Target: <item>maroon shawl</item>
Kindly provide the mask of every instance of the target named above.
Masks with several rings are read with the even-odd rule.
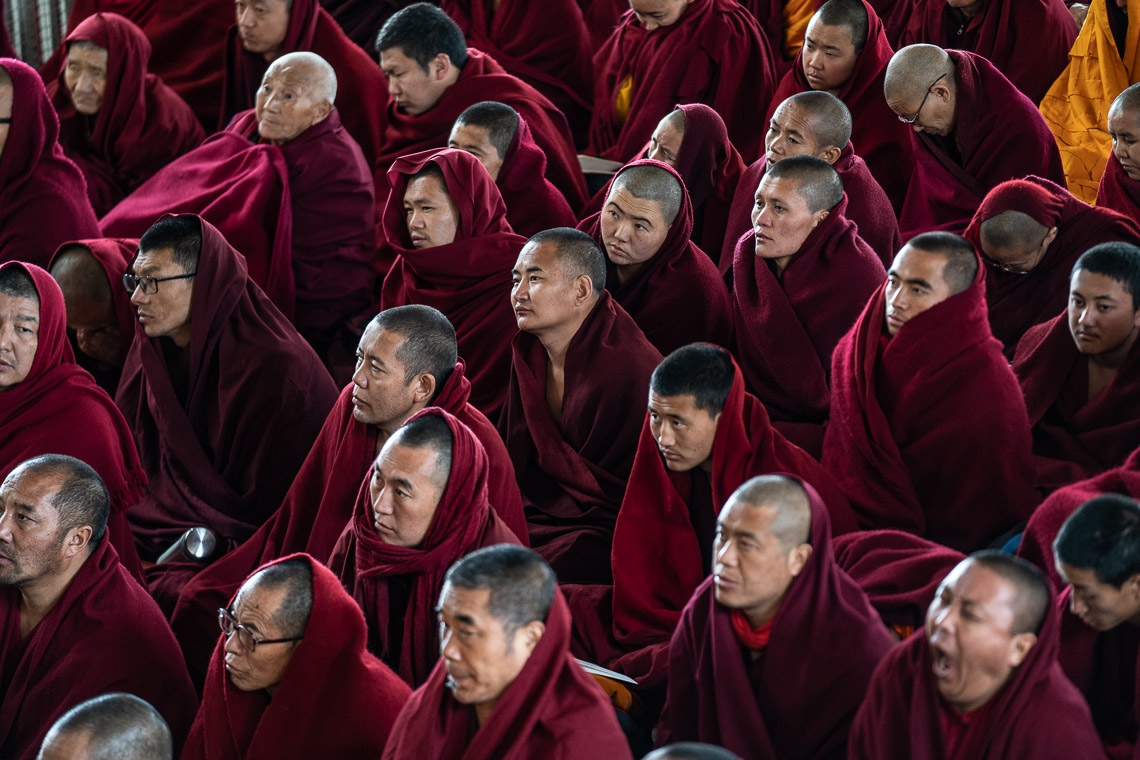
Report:
[[[686,740],[719,744],[743,756],[818,759],[843,757],[850,725],[876,666],[894,642],[861,589],[833,560],[828,509],[810,484],[803,483],[811,503],[811,557],[801,573],[792,582],[774,618],[769,644],[753,663],[734,632],[729,609],[716,602],[713,578],[705,579],[686,606],[669,647],[669,693],[656,738],[658,746]]]
[[[607,290],[634,320],[651,344],[665,356],[681,346],[700,341],[722,344],[729,342],[731,328],[731,307],[724,283],[711,260],[690,238],[693,225],[693,208],[686,191],[678,214],[656,254],[624,284],[619,283],[616,266],[607,258]],[[602,251],[606,250],[601,231],[602,209],[577,226],[591,235]],[[666,164],[651,159],[639,159],[621,169],[642,165],[653,166],[668,172],[685,188],[685,184],[679,172]],[[605,192],[607,196],[614,182],[612,178]]]
[[[375,45],[379,30],[390,17],[408,4],[403,0],[321,0],[321,5],[333,18],[352,41],[363,49],[369,55],[375,55]]]
[[[473,370],[468,376],[472,386],[473,404],[492,419],[498,419],[510,374],[510,342],[518,330],[510,298],[511,270],[527,239],[513,232],[506,218],[506,209],[494,182],[478,159],[463,151],[444,148],[427,151],[399,158],[387,173],[392,190],[382,220],[385,237],[397,256],[384,281],[380,299],[380,310],[408,304],[425,304],[440,310],[455,327],[458,351]],[[442,170],[447,190],[458,211],[459,224],[455,240],[451,244],[420,250],[411,246],[403,200],[409,179],[430,164]]]
[[[336,397],[336,387],[313,351],[248,276],[244,260],[209,222],[202,221],[202,245],[191,308],[192,338],[188,347],[189,371],[183,402],[176,391],[164,357],[169,339],[150,339],[138,324],[116,399],[133,430],[150,482],[149,492],[130,514],[132,525],[143,556],[153,559],[190,527],[204,525],[216,532],[222,545],[244,542],[280,503]]]
[[[524,237],[530,237],[540,231],[561,226],[575,227],[577,221],[574,211],[561,192],[546,178],[547,164],[546,154],[537,144],[526,120],[520,114],[518,127],[505,156],[496,183],[507,209],[507,220],[513,230]]]
[[[1034,103],[1014,87],[989,61],[974,53],[952,50],[948,53],[956,66],[957,89],[956,128],[948,138],[911,132],[916,163],[898,224],[905,239],[925,231],[942,230],[961,233],[988,192],[1002,182],[1035,174],[1064,186],[1065,178],[1056,141]],[[927,0],[941,3],[945,0]]]
[[[105,539],[95,546],[58,601],[25,641],[20,641],[20,593],[15,587],[0,587],[0,755],[9,760],[33,760],[46,733],[62,714],[84,701],[109,692],[128,692],[146,700],[163,716],[172,731],[176,755],[193,719],[198,702],[175,639],[157,606],[135,579],[122,567],[113,547]]]
[[[556,589],[553,605],[547,618],[545,632],[517,677],[507,688],[485,724],[477,728],[473,706],[457,703],[446,685],[447,673],[444,661],[438,662],[426,682],[416,690],[399,716],[383,758],[387,760],[416,760],[429,757],[438,760],[530,760],[534,758],[605,758],[609,760],[629,760],[633,757],[607,697],[576,662],[569,652],[571,618],[562,593]]]
[[[694,209],[694,243],[711,257],[716,257],[723,246],[726,226],[733,195],[747,167],[730,139],[723,120],[715,110],[703,104],[683,104],[676,107],[685,114],[685,135],[677,162],[677,171],[683,179]]]
[[[1031,440],[1027,415],[1016,380],[989,329],[984,297],[984,274],[981,270],[971,287],[914,317],[884,345],[886,284],[874,295],[850,332],[841,340],[832,358],[831,415],[824,442],[823,461],[847,494],[864,528],[900,528],[961,551],[977,550],[1029,516],[1038,500],[1032,486]]]
[[[1110,154],[1103,174],[1100,180],[1096,200],[1096,206],[1114,210],[1128,217],[1134,221],[1140,220],[1140,181],[1130,179],[1124,172],[1118,160],[1114,154]]]
[[[660,119],[680,103],[703,103],[715,109],[724,120],[732,141],[746,161],[755,161],[763,145],[763,131],[758,129],[776,84],[771,51],[755,18],[734,0],[693,0],[676,24],[647,32],[630,9],[594,58],[596,74],[593,121],[591,125],[589,153],[611,160],[629,161],[646,145]],[[614,108],[617,95],[626,79],[633,80],[630,112],[624,122],[619,120]]]

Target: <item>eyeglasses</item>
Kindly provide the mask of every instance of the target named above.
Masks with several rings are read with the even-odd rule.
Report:
[[[196,276],[196,272],[166,277],[157,278],[146,276],[139,277],[129,273],[123,275],[123,284],[127,291],[133,294],[137,288],[141,288],[144,294],[152,295],[158,293],[158,283],[166,281],[185,279]]]
[[[0,118],[0,124],[11,124],[12,122],[12,117],[7,117],[3,118]]]
[[[263,645],[294,642],[302,640],[304,636],[274,639],[258,639],[244,626],[237,622],[230,610],[223,608],[218,608],[218,621],[220,628],[227,640],[236,633],[238,637],[238,642],[242,649],[251,654],[255,651],[258,645]]]
[[[944,73],[937,78],[927,89],[926,93],[921,102],[913,118],[908,119],[900,115],[897,118],[904,124],[912,125],[916,123],[927,100],[932,91],[933,87],[947,75]]]

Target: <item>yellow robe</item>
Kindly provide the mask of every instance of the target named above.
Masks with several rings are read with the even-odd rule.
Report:
[[[782,14],[784,31],[784,53],[786,58],[791,59],[798,53],[803,46],[807,27],[815,12],[822,3],[815,0],[785,0]]]

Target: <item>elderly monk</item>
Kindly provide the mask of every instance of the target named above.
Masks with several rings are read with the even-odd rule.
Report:
[[[731,271],[735,355],[740,362],[748,386],[764,404],[779,430],[816,457],[822,452],[823,426],[828,419],[830,366],[833,350],[883,280],[885,271],[876,253],[859,236],[857,225],[846,217],[847,199],[839,174],[824,160],[807,155],[787,158],[771,166],[759,181],[752,213],[753,231],[738,241]]]
[[[815,156],[832,165],[839,174],[848,199],[847,218],[857,224],[859,235],[877,254],[885,267],[902,244],[898,224],[889,199],[851,143],[852,125],[851,113],[841,100],[826,91],[806,91],[791,96],[779,105],[770,119],[765,139],[766,154],[748,168],[741,178],[732,200],[723,247],[719,258],[721,271],[726,272],[732,263],[734,250],[741,237],[752,232],[751,216],[756,190],[765,171],[784,158],[803,155]]]
[[[176,747],[182,744],[198,702],[176,642],[157,605],[120,564],[118,556],[104,535],[111,506],[108,493],[96,472],[79,460],[51,453],[30,460],[10,472],[0,486],[0,755],[9,760],[32,760],[55,720],[78,703],[109,691],[128,691],[153,703],[172,728]]]
[[[511,300],[520,332],[514,337],[510,388],[498,427],[510,453],[524,501],[531,542],[555,569],[562,583],[609,583],[609,560],[614,526],[637,445],[638,426],[629,409],[639,407],[648,390],[649,376],[662,358],[631,317],[603,287],[606,277],[605,257],[588,234],[567,228],[555,228],[532,237],[513,266]],[[606,381],[616,367],[621,367],[622,383]]]
[[[741,760],[739,756],[722,747],[698,742],[677,742],[658,749],[645,756],[646,760]]]
[[[97,216],[103,216],[122,199],[169,162],[201,144],[206,134],[189,106],[158,77],[147,70],[152,47],[143,32],[131,21],[115,13],[96,13],[82,23],[65,38],[66,56],[58,78],[48,84],[47,90],[60,117],[60,143],[66,155],[78,165],[86,179],[88,197]]]
[[[588,154],[623,162],[632,158],[646,145],[659,119],[679,102],[708,104],[722,116],[731,139],[746,161],[756,160],[761,144],[755,126],[762,118],[776,84],[772,53],[755,16],[732,0],[631,0],[630,7],[594,58],[596,78]]]
[[[931,230],[962,232],[987,193],[1001,182],[1035,174],[1063,185],[1065,180],[1056,142],[1033,102],[1017,90],[992,64],[976,54],[955,50],[949,52],[930,44],[915,44],[896,52],[888,66],[884,86],[887,103],[903,122],[911,125],[916,164],[898,222],[904,239]]]
[[[535,142],[528,123],[510,106],[496,101],[484,101],[470,106],[460,114],[452,128],[447,147],[471,153],[482,163],[496,184],[506,206],[507,221],[518,234],[526,236],[557,226],[573,226],[577,221],[574,212],[562,194],[546,177],[547,158]]]
[[[864,528],[899,528],[964,552],[983,547],[1027,518],[1039,499],[1032,487],[1031,439],[1027,414],[1016,380],[989,329],[984,300],[984,277],[972,246],[962,238],[946,233],[928,233],[912,239],[896,256],[886,280],[837,347],[832,360],[831,417],[825,436],[822,461],[846,492]],[[954,463],[971,461],[968,473]]]
[[[171,732],[164,719],[148,702],[133,695],[121,692],[111,692],[88,700],[74,707],[57,720],[45,738],[36,760],[173,760],[173,742]]]
[[[687,604],[670,643],[668,697],[657,732],[657,743],[690,740],[714,743],[750,757],[822,758],[844,756],[851,720],[862,701],[874,669],[894,641],[860,588],[837,565],[831,552],[831,531],[827,508],[815,490],[798,479],[780,474],[750,479],[734,492],[718,517],[713,545],[712,576],[699,586]]]
[[[651,159],[639,159],[622,168],[610,182],[602,210],[579,224],[607,254],[606,289],[634,320],[651,343],[663,354],[698,340],[727,344],[731,331],[729,295],[715,265],[689,237],[693,228],[693,207],[679,172],[668,165]]]
[[[994,335],[1004,344],[1006,356],[1012,357],[1018,342],[1029,328],[1053,318],[1067,304],[1071,271],[1079,256],[1093,246],[1108,241],[1140,242],[1140,223],[1110,209],[1091,207],[1057,184],[1039,177],[1030,176],[1023,180],[1009,180],[990,191],[974,216],[964,235],[977,249],[988,266],[986,275],[989,318]]]
[[[630,749],[605,695],[569,654],[570,616],[552,570],[537,554],[519,546],[502,545],[483,548],[466,556],[447,571],[436,609],[442,659],[401,712],[383,757],[388,760],[430,757],[442,760],[482,760],[550,757],[631,759]]]
[[[414,688],[426,681],[438,658],[437,622],[431,612],[442,586],[445,568],[474,549],[501,543],[518,544],[518,539],[494,512],[488,499],[488,459],[479,440],[463,423],[439,408],[430,408],[414,416],[385,443],[356,501],[354,512],[328,563],[364,611],[369,627],[369,648]]]
[[[873,674],[868,694],[852,725],[848,757],[854,760],[902,757],[924,760],[949,757],[994,760],[1013,758],[1057,759],[1103,757],[1087,704],[1057,663],[1059,623],[1048,582],[1033,567],[1019,559],[994,552],[980,552],[965,559],[943,581],[927,613],[925,630],[890,651]]]
[[[336,388],[318,358],[247,274],[244,260],[212,226],[192,214],[161,219],[142,237],[138,254],[124,280],[139,319],[116,399],[133,430],[150,483],[148,493],[129,515],[141,557],[152,561],[191,527],[207,526],[226,550],[247,539],[280,503],[336,397]]]
[[[1111,153],[1108,157],[1096,194],[1096,205],[1117,211],[1135,220],[1140,218],[1140,143],[1140,85],[1133,85],[1124,90],[1115,100],[1108,114],[1108,134],[1111,141]]]
[[[1013,365],[1024,394],[1033,431],[1037,486],[1046,491],[1094,476],[1123,462],[1140,444],[1140,348],[1136,345],[1140,329],[1140,248],[1132,244],[1116,242],[1099,244],[1082,255],[1072,269],[1067,312],[1029,330],[1018,346]]]
[[[510,269],[527,239],[514,233],[506,218],[506,209],[490,174],[474,155],[445,147],[399,158],[387,173],[392,190],[381,222],[387,242],[397,256],[382,285],[379,308],[384,309],[414,303],[437,307],[455,327],[459,353],[469,364],[468,377],[472,386],[472,403],[491,419],[497,419],[503,403],[511,365],[510,342],[518,330],[507,294],[510,284]]]
[[[97,221],[86,193],[82,173],[65,154],[59,143],[59,121],[36,71],[14,59],[0,59],[0,262],[19,260],[46,267],[51,254],[65,241],[99,236]]]

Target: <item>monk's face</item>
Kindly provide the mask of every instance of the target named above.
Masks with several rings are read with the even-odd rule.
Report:
[[[406,337],[370,323],[362,336],[357,352],[352,394],[354,419],[363,424],[373,425],[392,433],[410,416],[418,401],[424,401],[429,394],[423,386],[424,378],[420,376],[407,377],[405,365],[396,355],[406,341]]]
[[[537,244],[529,241],[521,251],[512,272],[511,302],[519,329],[531,333],[539,333],[560,327],[573,318],[577,303],[583,296],[578,282],[564,273],[555,245],[551,243]]]
[[[916,132],[946,137],[953,133],[956,125],[956,95],[947,82],[947,76],[943,75],[931,83],[928,88],[916,97],[888,97],[888,106]]]
[[[446,56],[442,54],[431,61],[425,70],[416,60],[405,55],[403,48],[396,46],[380,52],[380,66],[387,78],[389,96],[398,108],[413,116],[421,115],[434,108],[450,85],[450,64]]]
[[[805,199],[800,193],[801,181],[782,177],[773,179],[769,174],[764,174],[754,197],[752,220],[755,237],[755,255],[760,258],[774,261],[780,271],[801,248],[811,233],[830,213],[826,210],[812,212]]]
[[[487,170],[493,181],[497,181],[503,166],[504,160],[491,140],[491,131],[486,127],[457,123],[453,127],[449,138],[448,147],[469,153],[477,158]]]
[[[459,212],[444,184],[435,175],[423,175],[409,180],[404,194],[403,203],[408,234],[413,248],[425,249],[448,245],[455,241],[460,223]]]
[[[1014,585],[991,570],[968,559],[958,565],[943,581],[927,612],[925,631],[933,662],[933,675],[942,698],[962,713],[982,708],[1002,688],[1036,642],[1036,636],[1031,633],[1013,634],[1017,591]]]
[[[636,197],[625,186],[617,185],[610,192],[600,216],[600,230],[608,259],[617,267],[643,265],[656,255],[667,237],[671,224],[666,222],[659,202]]]
[[[194,285],[194,277],[180,279],[174,279],[156,283],[158,292],[146,293],[142,284],[132,292],[131,300],[146,335],[151,338],[168,337],[180,348],[189,346],[191,335],[191,307]],[[168,247],[140,252],[130,269],[136,277],[160,279],[188,273],[174,259],[173,250]]]
[[[671,26],[679,21],[693,0],[630,0],[630,7],[634,12],[640,24],[648,31],[653,31],[659,28]]]
[[[1107,123],[1108,132],[1112,139],[1112,148],[1113,154],[1120,164],[1124,172],[1130,179],[1140,180],[1140,109],[1130,110],[1120,107],[1113,107],[1109,113]]]
[[[1100,632],[1109,631],[1126,622],[1135,624],[1140,621],[1140,575],[1133,575],[1118,587],[1102,581],[1093,568],[1079,568],[1057,560],[1057,568],[1062,580],[1071,586],[1069,610],[1087,625]]]
[[[829,146],[825,145],[819,140],[810,116],[799,103],[784,101],[773,114],[765,140],[766,160],[770,165],[786,157],[805,155],[817,156],[825,161]]]
[[[225,667],[231,682],[238,690],[247,692],[265,689],[272,694],[281,680],[300,641],[254,644],[251,652],[244,640],[246,636],[236,631],[224,639]],[[264,588],[254,577],[240,591],[231,610],[232,617],[257,641],[300,637],[304,632],[285,630],[278,621],[278,614],[289,593],[288,587]]]
[[[818,14],[809,22],[802,51],[803,72],[812,90],[823,90],[835,94],[849,81],[859,56],[852,38],[852,31],[849,26],[841,25],[832,26],[821,23]]]
[[[712,451],[717,427],[721,413],[712,414],[708,411],[697,407],[695,397],[691,395],[662,396],[651,390],[649,396],[648,410],[650,430],[657,444],[666,467],[671,471],[684,472],[699,467],[711,472]]]
[[[91,43],[69,45],[64,74],[64,79],[74,108],[80,114],[92,116],[98,113],[103,103],[107,79],[109,55],[107,50]]]
[[[952,290],[943,277],[947,261],[944,257],[915,248],[907,244],[896,256],[888,273],[886,292],[886,303],[885,320],[888,333],[893,337],[911,319],[949,298]]]
[[[14,94],[12,86],[7,84],[0,83],[0,156],[1,158],[10,132],[10,121],[13,115],[12,111]]]
[[[667,115],[658,124],[650,140],[649,150],[646,157],[663,162],[676,169],[683,142],[684,135],[673,124]]]
[[[1041,262],[1049,246],[1057,236],[1059,230],[1056,226],[1049,229],[1041,240],[1020,240],[1009,246],[1001,247],[994,245],[987,233],[987,227],[994,220],[999,220],[1004,216],[1000,214],[980,224],[980,247],[982,256],[987,262],[1003,271],[1018,274],[1025,274],[1034,270]]]
[[[1105,275],[1078,268],[1072,275],[1068,311],[1069,326],[1078,350],[1083,354],[1110,360],[1114,358],[1121,360],[1127,356],[1140,331],[1140,311],[1122,283]]]
[[[235,6],[237,30],[245,50],[258,55],[271,62],[282,55],[291,15],[287,0],[237,0]]]
[[[318,92],[313,83],[315,72],[301,60],[283,64],[271,66],[264,77],[256,99],[256,112],[259,135],[266,141],[279,145],[293,140],[309,128],[322,121],[331,113],[332,105]]]
[[[369,485],[374,528],[381,541],[389,545],[412,548],[421,546],[433,520],[447,483],[447,474],[440,471],[439,454],[431,447],[413,448],[400,444],[397,436],[386,443],[377,459]]]
[[[0,484],[0,586],[25,587],[57,574],[63,566],[68,533],[60,530],[59,514],[53,502],[56,494],[62,486],[62,480],[57,476],[17,468]]]
[[[96,301],[86,297],[76,296],[67,302],[68,329],[74,332],[78,348],[86,355],[102,363],[114,366],[121,366],[131,343],[124,338],[116,320],[113,303],[109,301]]]
[[[38,334],[40,326],[40,305],[37,299],[16,296],[0,293],[0,393],[18,385],[26,379],[32,366],[38,346]]]

